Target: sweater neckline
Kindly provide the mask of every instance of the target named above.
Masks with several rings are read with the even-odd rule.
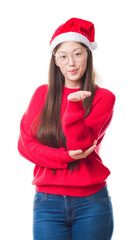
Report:
[[[79,88],[69,88],[65,86],[63,86],[63,94],[68,94],[78,91],[82,90]],[[96,92],[99,88],[99,87],[96,83],[95,94]]]
[[[63,93],[67,93],[65,94],[69,93],[67,94],[74,92],[82,90],[79,88],[69,88],[65,86],[63,86]]]

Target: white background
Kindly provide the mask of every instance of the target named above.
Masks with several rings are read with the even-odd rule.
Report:
[[[0,2],[0,107],[0,185],[0,210],[1,226],[0,239],[5,240],[10,239],[19,240],[32,240],[32,208],[34,192],[34,188],[31,184],[34,165],[20,156],[17,150],[17,144],[20,120],[24,112],[35,89],[42,84],[47,83],[48,69],[50,57],[49,48],[49,41],[55,29],[71,17],[76,17],[85,19],[94,22],[96,30],[96,41],[98,44],[98,49],[94,51],[94,66],[101,78],[100,82],[101,86],[110,89],[116,96],[116,100],[114,117],[101,146],[101,156],[105,165],[111,170],[111,174],[108,180],[108,186],[112,200],[114,209],[115,225],[113,240],[118,240],[133,239],[132,225],[133,205],[133,180],[132,176],[133,171],[132,164],[133,157],[132,152],[132,126],[133,118],[132,109],[133,97],[132,90],[133,72],[132,68],[133,44],[132,21],[133,23],[132,10],[132,1],[107,0],[75,1],[69,0],[65,1],[59,0],[54,1],[34,0],[14,0],[10,1],[4,0]]]

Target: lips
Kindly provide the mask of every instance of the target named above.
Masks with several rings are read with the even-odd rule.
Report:
[[[77,72],[79,70],[77,69],[73,69],[68,71],[73,74]]]

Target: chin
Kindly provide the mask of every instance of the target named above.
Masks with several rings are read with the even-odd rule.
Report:
[[[77,82],[75,81],[79,82],[80,81],[82,77],[77,77],[79,78],[76,77],[72,77],[74,78],[69,78],[70,82],[71,81]]]

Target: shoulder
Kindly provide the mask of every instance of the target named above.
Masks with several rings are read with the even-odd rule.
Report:
[[[28,117],[26,118],[31,120],[29,120],[30,122],[31,124],[31,122],[34,118],[36,116],[39,114],[45,102],[46,95],[47,91],[47,87],[48,88],[46,84],[38,86],[36,89],[35,89],[33,94],[31,98],[27,108],[25,112],[24,117]]]
[[[42,101],[44,98],[45,100],[46,94],[47,96],[48,85],[46,84],[42,85],[41,85],[36,88],[33,94],[32,99],[36,99]]]
[[[111,91],[108,89],[99,87],[98,85],[95,92],[95,96],[93,97],[100,99],[100,98],[109,99],[113,101],[117,100],[116,99],[115,94]]]
[[[111,98],[115,100],[115,98],[116,98],[114,93],[108,89],[99,87],[100,86],[97,86],[95,94],[97,97],[102,97]]]
[[[39,86],[35,89],[34,94],[38,94],[42,93],[43,94],[47,93],[48,88],[48,84],[44,84]]]
[[[45,101],[47,93],[48,85],[46,84],[42,85],[39,86],[35,89],[30,101],[28,108],[39,108],[39,106],[42,107]]]
[[[98,85],[96,88],[94,97],[93,101],[93,105],[94,105],[98,102],[100,101],[101,102],[106,104],[107,105],[114,105],[116,98],[115,94],[111,91],[108,89],[99,87]]]

